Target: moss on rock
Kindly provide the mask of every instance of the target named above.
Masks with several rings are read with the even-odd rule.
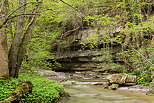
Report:
[[[108,89],[115,90],[117,90],[119,86],[119,84],[112,84],[112,85],[108,87]]]
[[[24,95],[30,93],[32,93],[32,83],[29,81],[21,81],[23,82],[19,83],[19,85],[8,98],[3,101],[0,101],[0,103],[21,103],[21,99],[23,96]]]

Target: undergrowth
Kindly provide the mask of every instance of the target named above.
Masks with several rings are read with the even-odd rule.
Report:
[[[25,103],[53,103],[54,101],[55,100],[59,98],[60,97],[59,93],[62,89],[63,91],[63,86],[60,84],[56,83],[53,81],[49,80],[46,78],[38,75],[34,73],[20,73],[19,75],[19,79],[22,79],[31,81],[33,85],[33,89],[32,94],[25,95],[27,96],[21,100]],[[5,81],[7,80],[1,80],[0,78],[0,101],[6,99],[12,92],[17,86],[19,82],[18,79],[10,78],[12,79]]]

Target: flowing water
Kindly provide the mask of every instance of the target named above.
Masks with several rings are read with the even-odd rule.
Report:
[[[79,85],[66,85],[65,87],[65,91],[69,93],[72,96],[68,98],[66,98],[59,103],[154,103],[154,96],[146,96],[145,94],[141,94],[140,92],[140,94],[134,93],[123,91],[115,91],[104,89],[100,86],[90,85],[81,84],[83,85],[77,84]]]
[[[131,92],[121,91],[115,90],[117,91],[114,91],[105,89],[104,90],[102,86],[97,86],[93,84],[102,84],[107,83],[107,80],[105,79],[103,80],[102,78],[98,79],[90,79],[84,78],[80,79],[76,79],[76,76],[75,79],[69,80],[69,78],[65,73],[49,71],[50,70],[37,70],[36,72],[40,73],[39,74],[44,76],[48,78],[53,80],[54,78],[56,81],[59,80],[64,79],[64,82],[60,82],[65,85],[65,91],[71,95],[72,96],[68,98],[64,98],[60,103],[154,103],[154,96],[148,96],[144,94]]]

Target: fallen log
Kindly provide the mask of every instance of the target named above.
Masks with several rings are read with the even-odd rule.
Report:
[[[21,99],[23,96],[23,95],[27,94],[32,93],[32,83],[29,81],[22,80],[20,84],[19,82],[19,85],[8,98],[3,101],[0,101],[0,103],[22,103]]]

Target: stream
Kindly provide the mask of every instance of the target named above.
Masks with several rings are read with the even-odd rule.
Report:
[[[41,69],[36,71],[38,74],[43,76],[47,78],[63,84],[65,88],[65,91],[70,94],[70,97],[64,98],[59,102],[62,103],[154,103],[154,96],[148,96],[145,94],[147,90],[145,89],[147,88],[140,88],[139,90],[138,86],[133,89],[134,88],[127,88],[125,92],[125,89],[112,90],[104,89],[102,85],[100,84],[105,84],[106,82],[107,84],[106,79],[102,79],[105,77],[97,78],[88,78],[93,76],[89,75],[88,75],[89,77],[81,75],[74,73],[73,74],[60,72],[56,72],[48,70],[41,70]],[[133,92],[129,91],[127,90],[133,90]],[[142,90],[142,94],[141,92]]]
[[[60,103],[154,103],[154,97],[152,96],[147,96],[144,94],[139,93],[135,93],[120,91],[116,91],[104,89],[100,86],[90,85],[80,84],[82,85],[79,84],[75,85],[66,85],[65,87],[65,91],[71,95],[71,97],[63,99]]]

